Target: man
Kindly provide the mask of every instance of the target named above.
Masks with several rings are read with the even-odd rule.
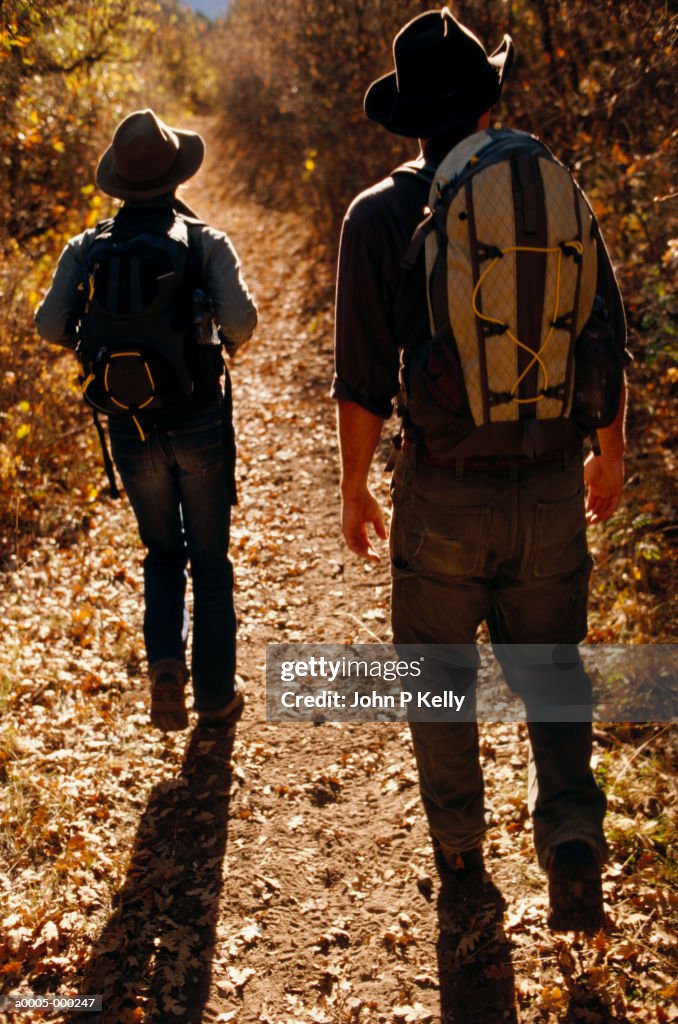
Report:
[[[251,336],[257,321],[256,307],[242,279],[237,256],[226,234],[198,221],[174,194],[177,186],[194,175],[204,159],[204,142],[197,133],[172,129],[149,109],[132,113],[122,121],[98,165],[96,180],[103,192],[124,202],[115,219],[72,238],[62,252],[51,287],[36,314],[37,330],[48,342],[74,348],[76,321],[87,340],[99,347],[102,325],[116,324],[102,309],[107,299],[98,295],[97,264],[91,269],[89,255],[104,237],[128,258],[111,259],[103,293],[123,289],[122,303],[130,308],[149,284],[134,278],[150,242],[176,234],[184,243],[186,266],[175,300],[182,308],[173,311],[165,333],[178,321],[187,326],[179,338],[192,379],[185,397],[156,409],[109,416],[109,431],[114,460],[133,508],[147,554],[144,562],[145,598],[144,634],[151,686],[151,722],[162,731],[181,730],[189,724],[184,691],[189,677],[185,654],[189,618],[185,603],[186,567],[190,560],[194,597],[192,680],[199,725],[209,727],[225,726],[239,715],[244,701],[235,678],[236,624],[233,600],[233,569],[228,557],[230,508],[236,497],[233,479],[235,451],[233,443],[228,384],[220,343],[215,345],[209,308],[232,352]],[[192,296],[207,304],[208,338],[191,335]],[[87,329],[89,307],[98,300],[99,321]],[[84,288],[89,293],[87,309],[78,304]],[[168,273],[158,275],[156,288],[173,273],[170,266]],[[124,360],[110,362],[111,378]],[[189,268],[194,291],[188,290]]]
[[[479,624],[486,621],[507,681],[531,709],[549,704],[590,705],[590,683],[573,648],[586,634],[587,585],[591,564],[586,545],[585,521],[600,522],[612,515],[619,503],[623,484],[624,389],[614,424],[599,432],[601,454],[582,463],[582,433],[572,426],[568,444],[530,458],[523,453],[535,421],[520,418],[502,431],[502,452],[466,458],[463,444],[444,465],[431,457],[410,407],[405,410],[405,441],[397,457],[392,485],[393,513],[390,536],[392,572],[392,621],[394,642],[404,644],[473,644]],[[335,380],[342,465],[342,530],[349,548],[364,559],[379,560],[368,527],[384,540],[387,534],[380,506],[368,487],[368,470],[399,385],[399,363],[406,403],[414,358],[401,329],[402,260],[428,201],[431,173],[454,145],[487,126],[512,60],[513,46],[509,36],[489,58],[481,42],[446,9],[417,16],[400,31],[394,42],[395,71],[373,83],[365,96],[366,115],[397,135],[420,139],[419,160],[359,195],[350,206],[343,225],[337,283]],[[549,875],[552,929],[597,929],[603,921],[600,869],[607,852],[602,826],[606,803],[590,771],[591,721],[529,721],[531,755],[529,801],[539,862]],[[422,796],[439,863],[460,880],[482,870],[482,839],[486,827],[476,722],[410,722]],[[607,306],[620,348],[624,347],[625,323],[617,287],[601,240],[597,289]],[[552,667],[547,680],[542,667],[525,665],[511,653],[531,644],[565,645],[567,666]],[[423,269],[415,265],[419,320],[414,333],[430,338]],[[476,671],[469,665],[454,676],[455,689],[464,690],[473,706]]]

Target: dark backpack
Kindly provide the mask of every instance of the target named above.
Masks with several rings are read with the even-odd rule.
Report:
[[[427,167],[415,172],[430,185],[427,215],[416,231],[406,255],[398,315],[403,334],[406,432],[439,461],[472,455],[533,454],[571,444],[586,431],[609,425],[617,414],[623,373],[623,352],[596,291],[600,259],[604,247],[587,200],[566,169],[537,138],[523,132],[489,130],[469,136],[451,150],[433,174]],[[406,325],[415,303],[421,321],[421,256],[426,266],[426,293],[430,334],[417,338]],[[411,164],[396,171],[412,173]]]
[[[143,438],[143,422],[152,412],[189,401],[194,388],[191,360],[193,340],[192,294],[197,282],[189,246],[187,219],[169,207],[102,222],[97,227],[87,254],[84,285],[84,307],[81,312],[76,351],[82,366],[81,386],[84,399],[94,410],[107,414],[131,416]]]

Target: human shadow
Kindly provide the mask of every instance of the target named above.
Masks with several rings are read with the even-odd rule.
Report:
[[[439,975],[441,1024],[519,1024],[515,1002],[515,983],[510,944],[503,930],[504,897],[487,876],[460,882],[449,872],[443,872],[437,906],[439,933],[436,945]]]
[[[143,1020],[199,1024],[209,994],[223,863],[227,844],[231,775],[230,761],[236,730],[195,729],[190,739],[179,775],[155,786],[140,820],[124,884],[113,899],[113,912],[92,951],[80,989],[83,994],[103,994],[103,1012],[77,1016],[101,1024],[118,1024],[133,1017],[134,1010],[143,1010]]]
[[[558,1024],[578,1024],[581,1020],[603,1021],[607,1024],[633,1024],[622,1005],[614,1005],[618,1002],[614,992],[608,991],[606,986],[601,986],[600,982],[594,983],[589,975],[589,971],[585,970],[575,973],[570,977],[567,993],[567,1004],[562,1014],[558,1016]]]

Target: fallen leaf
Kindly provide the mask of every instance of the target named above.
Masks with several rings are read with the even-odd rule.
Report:
[[[237,969],[239,968],[230,967],[229,970],[229,977],[234,987],[238,990],[242,989],[255,974],[256,972],[250,968]]]
[[[251,922],[241,929],[239,936],[247,946],[248,945],[252,944],[261,936],[261,932],[257,923],[255,922]]]
[[[393,1016],[396,1021],[401,1021],[405,1024],[425,1024],[433,1019],[433,1014],[416,1001],[413,1005],[406,1004],[399,1006],[393,1008]]]

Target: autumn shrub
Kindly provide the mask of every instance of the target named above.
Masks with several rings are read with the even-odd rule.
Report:
[[[102,0],[95,5],[85,5],[76,0],[5,0],[0,7],[0,119],[4,157],[0,166],[0,232],[23,243],[55,227],[60,229],[74,207],[80,213],[79,189],[90,182],[102,141],[108,138],[113,127],[134,104],[160,103],[161,107],[204,108],[210,104],[212,76],[204,58],[209,25],[174,0]]]
[[[18,257],[0,269],[0,288],[7,303],[0,322],[0,381],[3,399],[0,425],[0,564],[15,565],[24,558],[38,535],[50,532],[63,539],[77,528],[73,516],[74,496],[79,507],[95,497],[93,461],[88,442],[88,422],[77,396],[75,381],[75,360],[45,346],[37,353],[34,333],[31,328],[32,308],[23,290],[22,270],[29,274],[32,269],[25,258]]]
[[[380,69],[388,70],[392,36],[402,22],[430,6],[422,0],[340,0],[328,5],[320,0],[290,0],[286,4],[270,5],[264,0],[237,0],[231,5],[223,42],[223,78],[220,101],[224,141],[235,156],[235,173],[258,200],[281,206],[293,206],[306,214],[312,235],[327,255],[332,251],[345,207],[352,195],[411,154],[412,144],[380,131],[363,117],[362,100],[366,86]]]
[[[72,494],[90,501],[97,496],[98,453],[91,441],[90,421],[77,395],[74,360],[43,344],[33,329],[33,312],[47,284],[65,239],[109,214],[114,205],[96,191],[93,182],[95,164],[116,123],[132,108],[150,104],[166,115],[167,109],[204,108],[209,102],[210,78],[203,71],[204,38],[209,25],[173,0],[103,0],[94,6],[73,0],[4,0],[0,5],[0,377],[2,392],[0,415],[0,564],[23,559],[37,535],[48,531],[62,538],[73,532]]]
[[[668,241],[676,232],[673,176],[678,137],[666,115],[673,105],[673,72],[678,19],[663,2],[556,0],[460,0],[451,6],[460,19],[474,28],[490,50],[500,43],[503,31],[511,32],[516,44],[516,61],[496,117],[501,122],[538,133],[573,170],[590,195],[623,275],[629,299],[642,308],[648,302],[648,279],[660,275],[649,288],[651,301],[661,297],[669,267],[666,262]],[[225,136],[237,151],[236,172],[258,199],[304,210],[315,237],[330,259],[336,248],[339,224],[349,200],[417,148],[364,119],[362,95],[371,80],[392,68],[391,39],[407,18],[434,6],[430,3],[377,0],[291,0],[283,5],[271,5],[262,0],[232,0],[223,47],[221,102]]]

